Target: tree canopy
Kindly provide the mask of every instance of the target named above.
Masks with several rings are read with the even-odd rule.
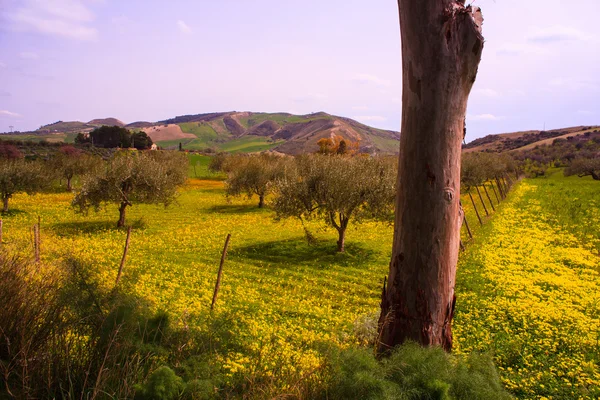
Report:
[[[177,187],[183,184],[187,179],[188,160],[186,155],[172,152],[148,152],[140,153],[118,152],[103,167],[96,170],[84,177],[82,187],[73,200],[72,205],[78,210],[85,213],[91,208],[98,210],[106,203],[114,203],[119,205],[119,220],[116,226],[120,227],[125,225],[126,208],[137,203],[160,203],[167,206],[175,199]]]
[[[72,191],[72,180],[75,175],[83,175],[89,172],[100,162],[99,158],[85,153],[85,152],[72,146],[66,145],[68,146],[61,146],[59,150],[51,161],[52,168],[59,177],[65,179],[67,184],[67,190]]]
[[[573,160],[569,166],[565,169],[564,174],[566,176],[576,175],[580,177],[587,176],[592,176],[593,179],[600,181],[600,156],[592,158],[577,158]]]
[[[92,143],[94,146],[108,148],[114,148],[118,147],[123,148],[128,148],[133,147],[139,150],[150,149],[153,143],[151,138],[144,132],[140,131],[132,133],[125,128],[117,126],[102,126],[90,132],[88,136],[84,135],[83,133],[79,133],[75,139],[75,143]]]
[[[259,197],[259,208],[264,207],[265,202],[265,198],[271,191],[276,180],[283,175],[283,165],[284,159],[279,156],[267,154],[245,156],[247,155],[243,155],[229,156],[223,163],[220,168],[228,173],[228,177],[226,181],[226,194],[229,196],[238,196],[244,194],[249,198],[255,195]]]
[[[284,177],[278,181],[275,200],[273,206],[279,217],[296,217],[302,219],[317,217],[323,218],[326,223],[338,230],[337,250],[342,253],[345,248],[345,238],[346,230],[351,219],[359,221],[364,218],[390,219],[393,211],[392,205],[395,195],[396,173],[394,160],[361,156],[353,157],[314,155],[303,155],[295,158],[294,162],[287,166]]]
[[[14,194],[22,192],[29,193],[34,193],[43,189],[49,184],[50,180],[47,175],[46,170],[41,162],[35,161],[29,161],[22,159],[0,159],[0,193],[3,203],[3,212],[9,212],[9,200]]]

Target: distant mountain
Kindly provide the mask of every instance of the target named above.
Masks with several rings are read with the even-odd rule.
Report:
[[[536,146],[551,145],[554,140],[559,138],[564,139],[570,136],[578,136],[599,128],[597,126],[578,126],[566,128],[556,129],[545,131],[536,130],[497,134],[488,135],[482,138],[476,139],[463,146],[463,150],[467,152],[486,151],[498,152],[511,151],[527,150]]]
[[[98,119],[94,119],[88,122],[89,125],[97,125],[101,126],[105,125],[110,126],[115,126],[124,127],[125,123],[115,118],[109,117],[110,118]]]
[[[397,153],[399,144],[399,132],[373,128],[348,118],[331,115],[323,112],[304,115],[295,115],[287,113],[269,113],[237,112],[226,112],[185,115],[157,122],[138,121],[126,125],[116,118],[95,119],[85,123],[77,121],[64,122],[60,121],[45,126],[33,133],[70,134],[88,132],[101,125],[113,125],[124,126],[130,130],[143,130],[162,148],[177,148],[180,142],[184,149],[241,152],[250,152],[272,150],[288,154],[299,154],[305,152],[315,152],[319,148],[317,143],[320,139],[338,136],[348,141],[359,142],[360,152],[371,153]]]

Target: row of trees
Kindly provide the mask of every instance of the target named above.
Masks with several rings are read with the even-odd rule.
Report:
[[[250,198],[256,195],[259,199],[258,207],[263,208],[267,194],[273,194],[272,206],[279,218],[297,218],[303,221],[315,218],[321,218],[338,232],[337,251],[344,252],[346,232],[350,221],[360,221],[364,219],[389,220],[394,211],[392,206],[395,193],[396,171],[395,161],[389,158],[364,156],[346,157],[335,154],[327,155],[315,154],[290,157],[265,154],[249,156],[245,155],[237,155],[229,156],[220,154],[213,159],[209,169],[227,172],[228,176],[226,182],[226,195],[231,196],[245,195]]]
[[[76,194],[72,204],[78,211],[86,213],[91,209],[97,210],[107,204],[114,203],[119,206],[119,215],[118,226],[125,226],[126,208],[136,203],[160,203],[166,206],[175,198],[177,187],[187,180],[188,159],[185,154],[173,152],[133,152],[123,151],[115,153],[111,158],[105,161],[98,157],[87,154],[71,146],[63,146],[56,155],[47,160],[27,160],[13,149],[8,153],[16,157],[0,157],[0,193],[3,203],[3,212],[8,212],[10,199],[14,194],[23,192],[32,194],[48,189],[56,179],[66,179],[68,191],[72,190],[72,178],[77,175],[81,176],[81,188]]]
[[[112,148],[135,148],[139,150],[143,150],[151,148],[153,141],[144,131],[131,132],[123,127],[115,126],[102,126],[92,131],[88,134],[80,133],[75,137],[75,143],[80,144],[90,143],[97,147]]]

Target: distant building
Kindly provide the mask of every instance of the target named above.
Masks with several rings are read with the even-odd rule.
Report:
[[[158,147],[156,143],[153,143],[151,146],[150,150],[158,150]]]

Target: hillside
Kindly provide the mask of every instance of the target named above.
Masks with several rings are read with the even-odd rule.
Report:
[[[399,145],[399,133],[370,127],[348,118],[331,115],[323,112],[306,115],[296,115],[284,113],[220,112],[180,116],[157,122],[139,121],[127,124],[115,118],[93,119],[87,123],[76,121],[60,121],[44,126],[30,134],[42,136],[50,134],[53,140],[63,138],[70,141],[77,132],[88,132],[101,125],[113,125],[124,126],[130,130],[146,132],[159,146],[169,149],[177,148],[181,142],[183,149],[238,152],[251,152],[272,150],[288,154],[299,154],[305,152],[314,152],[318,150],[317,142],[321,139],[339,136],[348,141],[359,142],[361,153],[396,153]]]
[[[487,135],[486,137],[476,139],[463,146],[463,150],[467,152],[488,151],[499,152],[508,151],[525,150],[533,148],[536,146],[547,145],[551,145],[554,140],[558,138],[565,139],[570,136],[578,136],[594,130],[599,126],[577,126],[573,127],[544,131],[534,130],[509,133]]]
[[[173,140],[179,140],[179,136],[169,140],[162,131],[172,129],[172,125],[178,125],[183,133],[191,133],[196,137],[182,142],[185,149],[202,149],[211,148],[224,151],[258,151],[270,149],[289,154],[299,154],[305,152],[315,152],[318,148],[317,142],[323,138],[329,138],[335,135],[340,136],[347,140],[360,143],[360,151],[366,153],[397,153],[399,132],[381,130],[367,126],[350,119],[331,115],[323,112],[305,115],[297,115],[280,113],[226,112],[228,113],[212,113],[180,116],[159,122],[159,125],[144,129],[152,138],[156,137],[159,144],[164,141],[163,145],[174,145]]]

